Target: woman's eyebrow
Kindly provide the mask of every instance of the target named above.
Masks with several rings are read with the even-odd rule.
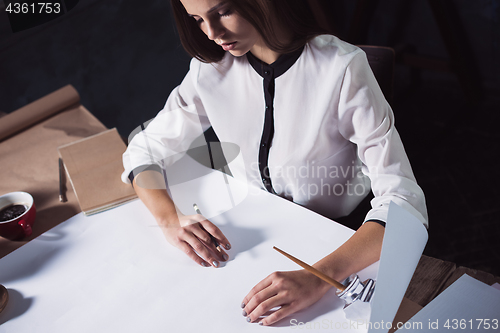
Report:
[[[213,12],[218,10],[219,9],[227,3],[227,1],[221,1],[221,2],[211,8],[207,11],[207,14],[209,14]],[[196,16],[200,16],[199,15],[195,14],[189,14],[188,12],[188,16],[192,17]]]
[[[216,5],[208,10],[207,13],[210,13],[217,10],[221,7],[225,5],[228,2],[226,1],[222,1]]]

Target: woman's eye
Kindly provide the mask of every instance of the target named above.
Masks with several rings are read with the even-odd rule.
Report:
[[[228,15],[232,14],[232,10],[230,9],[228,9],[218,13],[218,16],[221,17],[230,16]],[[198,25],[205,21],[200,17],[191,16],[196,22]]]
[[[231,14],[231,9],[227,9],[227,10],[221,13],[219,13],[219,16],[227,16]]]
[[[192,16],[192,17],[195,21],[198,25],[199,24],[203,22],[203,19],[200,17],[196,17]]]

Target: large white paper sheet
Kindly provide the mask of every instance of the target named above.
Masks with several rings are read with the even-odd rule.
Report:
[[[428,237],[427,231],[423,224],[414,216],[399,206],[391,202],[388,215],[388,220],[386,225],[376,286],[371,304],[371,313],[369,323],[369,332],[386,332],[391,328],[393,320],[399,307],[426,244]]]
[[[241,313],[240,302],[253,286],[273,271],[300,269],[297,265],[273,250],[272,246],[277,246],[309,263],[313,263],[334,250],[352,235],[353,231],[285,200],[256,189],[238,188],[238,184],[231,184],[231,188],[244,197],[234,208],[227,210],[228,201],[224,199],[224,207],[217,207],[217,198],[222,188],[227,191],[225,180],[221,172],[212,172],[198,179],[198,188],[188,181],[184,190],[176,189],[177,202],[186,210],[196,201],[203,213],[209,215],[231,241],[230,260],[217,269],[200,267],[178,250],[167,243],[151,215],[139,200],[90,217],[78,215],[61,224],[0,260],[0,282],[7,287],[11,298],[5,310],[0,315],[0,332],[73,332],[177,332],[205,332],[295,331],[300,327],[320,331],[340,329],[344,332],[363,331],[345,319],[342,308],[343,304],[331,291],[321,300],[309,308],[283,320],[272,327],[264,327],[246,322]],[[378,265],[373,265],[361,273],[362,278],[375,277]]]
[[[408,321],[398,332],[468,332],[498,332],[500,329],[500,291],[477,280],[467,275],[463,275]]]

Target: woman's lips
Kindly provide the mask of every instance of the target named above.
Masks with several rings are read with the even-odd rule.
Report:
[[[233,42],[229,43],[226,43],[220,44],[221,46],[224,50],[224,51],[228,51],[234,49],[235,46],[237,42]]]

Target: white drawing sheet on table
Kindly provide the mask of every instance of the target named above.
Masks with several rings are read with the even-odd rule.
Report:
[[[246,186],[218,171],[208,171],[186,159],[189,165],[169,172],[190,172],[201,176],[172,186],[171,192],[182,212],[191,214],[195,201],[204,214],[220,228],[232,243],[229,261],[217,269],[200,267],[167,242],[152,216],[139,200],[90,217],[79,214],[47,232],[0,260],[0,282],[8,288],[11,298],[5,310],[0,315],[0,332],[180,332],[221,332],[286,331],[303,328],[309,331],[341,330],[345,332],[367,332],[366,322],[353,322],[345,318],[342,302],[331,289],[317,304],[284,319],[271,327],[264,327],[245,321],[239,304],[253,286],[273,272],[300,269],[297,265],[272,249],[276,246],[310,264],[329,254],[347,240],[354,231],[288,201],[258,189]],[[374,301],[378,297],[390,299],[392,306],[371,319],[393,317],[402,297],[393,300],[391,294],[375,292]],[[376,277],[378,268],[378,262],[359,273],[361,280]],[[421,252],[410,255],[418,259],[403,269],[410,278]],[[389,274],[392,280],[395,276],[394,264]],[[406,288],[409,279],[398,288]],[[391,253],[403,251],[388,249]]]
[[[272,246],[277,246],[309,263],[313,263],[334,250],[352,235],[353,231],[290,202],[257,189],[249,189],[246,198],[234,208],[211,218],[232,242],[229,261],[217,269],[198,266],[177,249],[168,244],[150,213],[139,200],[90,217],[80,214],[59,225],[0,260],[0,280],[7,288],[11,297],[6,309],[0,315],[0,332],[183,332],[243,332],[271,330],[287,331],[297,328],[289,323],[306,323],[322,330],[347,323],[342,308],[343,304],[335,295],[333,290],[311,307],[283,320],[272,327],[264,327],[245,321],[239,304],[253,286],[274,271],[301,269],[297,265],[273,250]],[[210,215],[219,209],[214,199],[220,191],[228,191],[221,172],[212,172],[206,176],[196,179],[201,191],[191,191],[191,184],[186,182],[183,205],[188,209],[196,201],[204,214]],[[377,269],[376,263],[360,273],[364,278],[375,277]],[[240,185],[228,176],[233,191],[237,192]],[[344,331],[364,331],[348,328]]]
[[[500,328],[500,291],[495,288],[477,280],[467,275],[463,275],[409,320],[400,331],[403,332],[432,332],[451,331],[468,332],[497,332]]]

